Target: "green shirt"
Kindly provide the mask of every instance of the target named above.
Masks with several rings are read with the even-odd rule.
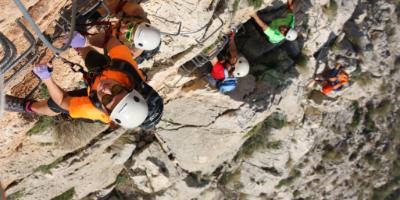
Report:
[[[274,44],[280,43],[281,41],[285,40],[285,36],[279,31],[279,27],[283,25],[289,26],[290,28],[294,28],[295,22],[294,16],[293,13],[289,12],[285,18],[280,18],[272,20],[272,21],[268,26],[268,27],[264,32],[267,36],[268,37],[270,42]]]

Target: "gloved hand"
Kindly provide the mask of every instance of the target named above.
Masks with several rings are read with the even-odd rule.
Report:
[[[73,48],[81,48],[85,47],[86,41],[86,40],[85,36],[81,35],[79,32],[75,31],[74,31],[72,40],[70,46]]]
[[[42,80],[46,80],[50,78],[51,76],[51,70],[50,70],[48,65],[46,64],[40,64],[36,65],[33,69],[33,72]]]

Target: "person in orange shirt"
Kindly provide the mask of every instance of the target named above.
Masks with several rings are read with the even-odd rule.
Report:
[[[43,82],[47,87],[51,98],[47,100],[38,102],[22,99],[7,95],[6,98],[6,106],[5,110],[20,112],[31,112],[43,115],[54,116],[62,113],[67,114],[73,118],[81,118],[99,121],[106,123],[110,123],[121,126],[129,129],[139,127],[146,129],[151,129],[160,121],[163,111],[163,100],[153,88],[145,83],[145,77],[138,68],[137,64],[132,58],[129,48],[121,43],[115,37],[111,37],[106,44],[108,55],[111,60],[109,63],[105,56],[97,52],[91,47],[86,47],[85,42],[76,37],[72,41],[84,59],[86,67],[101,67],[103,70],[98,73],[94,78],[87,83],[89,87],[85,89],[71,92],[66,92],[59,87],[54,81],[51,76],[51,66],[44,64],[38,65],[34,67],[33,71]]]
[[[119,18],[117,23],[113,23],[112,28],[110,33],[99,34],[97,35],[95,40],[100,42],[93,42],[93,39],[88,39],[91,45],[101,48],[104,46],[104,37],[108,38],[108,34],[115,36],[121,43],[129,47],[133,57],[139,64],[145,60],[150,58],[158,52],[161,42],[161,33],[157,28],[151,25],[144,10],[140,5],[140,2],[136,2],[124,0],[104,0],[105,3],[109,9],[111,16]],[[106,12],[103,8],[99,8],[91,12],[90,12],[85,15],[78,18],[78,31],[82,34],[86,33],[86,26],[79,26],[79,24],[85,24],[98,21]],[[101,41],[98,37],[102,37]]]
[[[322,87],[321,92],[325,94],[326,95],[332,92],[333,91],[339,91],[343,89],[349,85],[349,75],[343,70],[343,66],[339,64],[336,64],[335,68],[329,71],[328,76],[327,78],[318,77],[317,76],[316,81],[320,83]]]

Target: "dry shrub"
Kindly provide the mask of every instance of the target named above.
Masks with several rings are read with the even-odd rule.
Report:
[[[62,146],[62,147],[70,149],[78,147],[88,143],[89,141],[103,131],[107,126],[103,124],[97,123],[86,122],[86,121],[75,119],[70,120],[63,120],[56,122],[53,128],[56,140],[58,145]]]

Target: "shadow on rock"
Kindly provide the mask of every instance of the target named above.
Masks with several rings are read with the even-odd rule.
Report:
[[[294,42],[287,41],[277,44],[271,44],[263,32],[252,18],[238,27],[238,30],[235,36],[235,43],[240,54],[244,55],[250,63],[250,74],[243,78],[238,78],[238,87],[232,92],[226,94],[231,98],[248,104],[258,111],[263,111],[269,108],[271,104],[279,99],[279,94],[291,84],[291,79],[298,77],[298,73],[294,67],[296,61],[299,56],[304,45],[304,38],[300,37]],[[183,76],[192,70],[197,79],[191,81],[184,85],[183,90],[188,91],[203,88],[207,85],[206,75],[210,73],[212,66],[210,62],[204,59],[204,56],[200,54],[190,61],[183,65],[178,72]],[[280,2],[276,2],[271,6],[258,11],[260,18],[267,22],[286,15],[288,11],[286,5]],[[312,6],[308,0],[299,2],[295,10],[296,22],[296,28],[300,32],[307,31],[307,23],[308,19],[307,10]],[[229,45],[226,45],[217,56],[218,60],[224,58]],[[204,63],[200,67],[194,63]]]
[[[192,187],[200,188],[206,186],[210,181],[202,178],[198,175],[194,173],[190,173],[184,180],[187,185],[187,186]]]

